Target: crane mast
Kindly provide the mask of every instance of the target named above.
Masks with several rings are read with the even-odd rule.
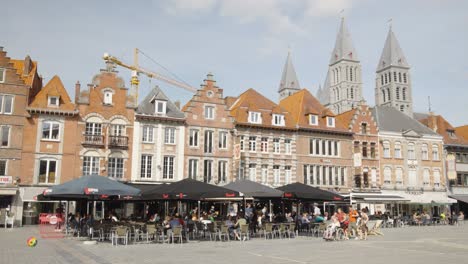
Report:
[[[112,62],[118,65],[131,70],[132,71],[131,84],[132,85],[136,86],[136,101],[138,101],[139,74],[143,74],[151,78],[159,80],[180,88],[184,89],[188,91],[195,92],[197,91],[197,89],[185,83],[176,80],[158,73],[147,70],[139,66],[138,59],[138,50],[139,49],[135,48],[134,53],[134,58],[133,65],[128,64],[113,56],[107,53],[104,54],[103,59],[106,61]]]

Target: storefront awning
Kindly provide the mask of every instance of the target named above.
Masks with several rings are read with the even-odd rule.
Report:
[[[366,202],[370,203],[374,202],[387,203],[400,203],[409,202],[409,200],[403,197],[396,195],[376,194],[368,194],[370,195],[362,194],[355,194],[352,196],[353,200]]]
[[[0,186],[0,195],[9,196],[11,196],[16,195],[18,189],[16,188],[1,188]]]
[[[387,195],[397,195],[402,197],[408,201],[408,203],[415,204],[424,204],[441,205],[445,205],[455,203],[457,201],[448,197],[446,192],[440,191],[402,191],[404,190],[388,191],[389,190],[381,192]]]
[[[458,200],[456,201],[460,201],[464,203],[468,203],[468,194],[464,194],[466,195],[449,195],[449,197]]]

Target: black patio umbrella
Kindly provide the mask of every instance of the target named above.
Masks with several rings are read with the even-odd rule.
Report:
[[[118,198],[123,199],[127,199],[132,197],[142,195],[140,190],[104,176],[92,175],[87,176],[82,176],[79,178],[59,185],[53,186],[45,190],[44,191],[42,197],[37,197],[40,198],[58,200],[73,200],[77,199],[100,200],[113,199]]]
[[[243,179],[244,180],[239,180],[230,183],[224,186],[225,188],[229,189],[243,193],[245,197],[260,198],[280,198],[283,196],[283,192],[279,190],[269,187],[260,183],[254,182],[249,180]]]
[[[159,199],[168,200],[202,200],[210,198],[226,198],[239,197],[239,192],[191,179],[186,179],[166,185],[161,186],[143,193],[142,200],[161,200]]]
[[[333,192],[327,191],[301,183],[294,183],[286,185],[276,188],[284,192],[283,197],[286,198],[295,198],[304,200],[325,201],[344,201],[344,197],[338,194]]]

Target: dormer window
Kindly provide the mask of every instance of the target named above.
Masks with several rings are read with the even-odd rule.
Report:
[[[57,96],[49,96],[48,99],[48,106],[57,107],[59,106],[59,97]]]
[[[327,117],[327,127],[335,127],[335,118],[333,117]]]
[[[158,114],[166,114],[166,102],[164,101],[160,101],[156,100],[154,104],[155,104],[155,113]]]
[[[447,132],[450,138],[456,139],[457,138],[455,134],[455,131],[453,130],[447,130]]]
[[[111,91],[108,91],[104,92],[104,104],[107,105],[112,105],[113,97],[113,95]]]
[[[6,72],[4,68],[0,68],[0,83],[4,83],[5,81],[5,72]]]
[[[249,112],[248,122],[250,123],[259,124],[262,122],[261,118],[261,114],[258,112]]]
[[[273,120],[272,124],[276,126],[284,126],[285,124],[285,120],[284,115],[274,114],[273,115]]]
[[[312,125],[318,125],[318,116],[313,114],[310,114],[309,117],[309,124]]]

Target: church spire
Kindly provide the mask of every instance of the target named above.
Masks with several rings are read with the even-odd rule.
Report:
[[[396,37],[392,29],[391,24],[390,26],[385,43],[379,62],[377,66],[377,72],[378,72],[388,67],[393,66],[397,66],[406,68],[410,67],[407,61]]]
[[[294,93],[300,90],[300,85],[293,65],[291,55],[291,51],[288,51],[288,53],[285,65],[283,71],[281,80],[278,91],[280,94],[280,100],[281,100]]]
[[[348,30],[345,23],[345,19],[346,18],[342,17],[339,31],[337,35],[334,49],[331,56],[329,64],[332,65],[342,60],[360,61],[358,59],[357,53],[354,47],[352,42],[351,35]]]

